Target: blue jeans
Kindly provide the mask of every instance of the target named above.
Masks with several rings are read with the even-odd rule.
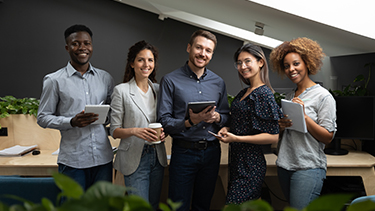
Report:
[[[301,210],[307,206],[310,202],[319,197],[323,184],[324,180],[326,177],[326,171],[323,169],[312,169],[293,171],[289,171],[278,166],[278,177],[281,188],[285,196],[289,202],[291,207]]]
[[[96,166],[89,168],[79,169],[70,167],[63,164],[58,163],[58,169],[59,173],[61,173],[70,177],[80,184],[83,189],[86,190],[96,182],[99,181],[105,181],[112,182],[112,175],[113,169],[112,162],[102,165]]]
[[[192,149],[187,149],[173,144],[172,149],[172,155],[169,170],[169,198],[175,202],[183,202],[182,206],[177,211],[185,211],[189,210],[191,201],[191,210],[209,210],[216,183],[220,162],[221,154],[221,150],[220,146],[213,145],[204,150]]]
[[[99,181],[105,181],[112,182],[112,177],[113,167],[112,162],[109,162],[109,163],[102,165],[89,168],[79,169],[70,167],[63,164],[58,163],[58,169],[59,173],[61,173],[75,180],[85,191],[96,182]],[[61,204],[66,201],[66,197],[62,197],[60,200],[60,204]]]
[[[159,206],[161,192],[162,188],[162,184],[164,175],[164,168],[158,161],[156,149],[151,145],[145,145],[142,154],[141,160],[139,165],[137,169],[133,174],[124,176],[125,186],[131,188],[131,190],[127,190],[128,194],[132,194],[140,196],[150,203],[155,211]]]

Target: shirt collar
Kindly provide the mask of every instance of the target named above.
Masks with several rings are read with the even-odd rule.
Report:
[[[68,75],[71,76],[77,73],[79,72],[77,71],[76,70],[73,66],[72,66],[70,62],[68,62],[67,69]],[[89,63],[89,70],[85,73],[90,73],[94,75],[98,72],[93,67],[91,64],[92,63]],[[80,73],[79,75],[81,75]]]
[[[198,79],[196,74],[192,71],[188,64],[188,60],[185,64],[185,65],[183,69],[183,70],[185,73],[186,74],[190,77],[190,76],[196,78],[194,79]],[[207,76],[208,72],[206,67],[204,70],[203,76],[202,74],[201,79],[202,79],[206,78],[204,77]]]

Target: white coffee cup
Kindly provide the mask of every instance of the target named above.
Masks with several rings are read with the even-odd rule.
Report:
[[[149,141],[149,144],[157,144],[161,143],[160,139],[162,124],[160,123],[150,123],[148,127],[156,131],[157,132],[156,136],[158,137],[157,141],[150,143]]]

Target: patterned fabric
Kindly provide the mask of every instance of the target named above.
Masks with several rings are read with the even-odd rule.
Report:
[[[230,173],[229,186],[226,201],[227,204],[239,204],[252,199],[258,199],[261,195],[261,190],[266,171],[266,163],[261,145],[246,143],[235,143],[230,143],[229,163]],[[247,88],[242,90],[234,99],[231,106],[231,116],[230,131],[237,135],[253,135],[261,133],[279,134],[278,120],[282,115],[279,107],[275,101],[271,91],[265,84],[255,89],[251,94],[241,101],[240,100],[246,92]]]

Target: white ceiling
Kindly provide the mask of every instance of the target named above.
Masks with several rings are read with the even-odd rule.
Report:
[[[159,15],[159,19],[170,18],[199,27],[229,36],[237,39],[254,43],[270,49],[278,45],[283,41],[288,41],[294,38],[301,37],[307,37],[319,42],[328,57],[368,53],[375,53],[375,39],[367,37],[334,27],[299,16],[246,0],[115,0]],[[359,11],[359,15],[352,14],[348,14],[359,20],[373,20],[369,13]],[[255,22],[260,22],[265,24],[264,29],[264,35],[260,36],[253,33],[255,29]],[[345,7],[345,0],[332,9],[332,16],[336,17],[335,10],[340,10],[340,7]],[[364,5],[361,1],[362,7],[369,7],[375,5]],[[322,3],[321,7],[325,6]],[[373,28],[374,26],[367,26]]]

